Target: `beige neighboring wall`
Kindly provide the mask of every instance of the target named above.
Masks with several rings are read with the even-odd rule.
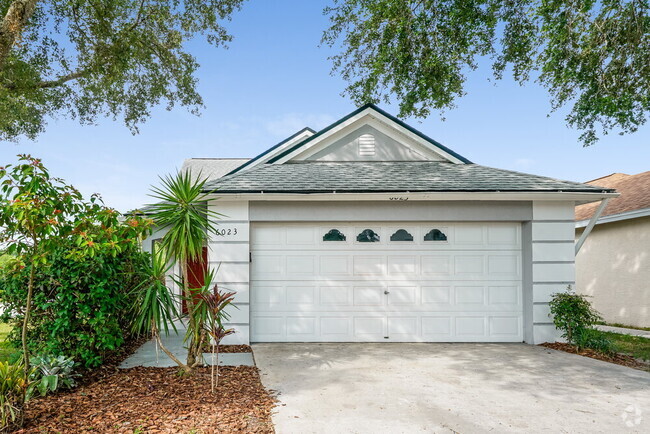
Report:
[[[592,296],[592,304],[603,316],[606,322],[623,324],[640,327],[650,327],[650,217],[641,217],[611,223],[599,224],[594,227],[576,258],[576,286],[578,292]],[[584,228],[576,229],[576,238],[580,236]]]

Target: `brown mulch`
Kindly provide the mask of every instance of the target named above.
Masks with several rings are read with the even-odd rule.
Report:
[[[579,352],[577,347],[566,343],[555,342],[553,343],[546,343],[540,344],[540,346],[569,353],[575,354],[628,367],[646,371],[650,370],[650,364],[641,361],[631,356],[623,354],[618,354],[608,355],[589,349],[584,349]]]
[[[119,371],[96,382],[79,387],[67,393],[62,393],[31,401],[27,411],[25,427],[20,433],[60,432],[67,433],[99,432],[106,433],[181,433],[194,432],[198,433],[235,432],[272,433],[271,412],[275,404],[273,396],[262,386],[257,367],[220,367],[220,380],[216,394],[212,394],[210,388],[210,368],[198,368],[192,376],[179,377],[177,368],[155,368],[137,367]]]
[[[248,345],[219,345],[219,353],[252,353],[252,348]],[[213,347],[210,345],[205,345],[203,351],[209,353],[213,352]]]
[[[118,371],[118,367],[121,363],[123,361],[131,355],[147,341],[148,337],[141,337],[128,340],[118,349],[111,352],[104,357],[102,364],[100,367],[93,369],[83,369],[78,372],[81,376],[76,379],[77,386],[81,386],[93,383],[114,374]]]

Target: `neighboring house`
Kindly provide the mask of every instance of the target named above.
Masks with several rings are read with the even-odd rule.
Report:
[[[575,283],[573,207],[615,195],[614,190],[477,165],[372,105],[366,105],[318,132],[306,128],[205,186],[207,191],[218,189],[208,206],[225,215],[219,222],[219,235],[210,240],[207,253],[209,267],[217,269],[220,287],[238,291],[229,324],[238,331],[228,342],[350,341],[399,342],[519,342],[538,343],[555,340],[558,335],[548,315],[550,295]],[[201,164],[207,170],[211,160],[190,160],[190,165]]]
[[[650,327],[650,171],[634,175],[617,173],[588,182],[588,184],[615,189],[621,194],[618,198],[611,198],[576,258],[577,274],[577,291],[593,297],[592,302],[595,308],[602,313],[607,322],[643,327]],[[585,204],[577,207],[575,212],[576,226],[576,237],[580,236],[597,208],[597,204]]]

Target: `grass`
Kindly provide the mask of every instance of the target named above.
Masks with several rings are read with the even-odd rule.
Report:
[[[637,336],[633,336],[610,332],[600,332],[607,338],[613,342],[616,352],[629,355],[646,361],[650,361],[650,339],[644,338]]]
[[[6,340],[7,336],[11,329],[9,325],[4,323],[0,323],[0,361],[6,361],[8,360],[13,362],[16,358],[15,356],[18,354],[18,350],[14,347]]]

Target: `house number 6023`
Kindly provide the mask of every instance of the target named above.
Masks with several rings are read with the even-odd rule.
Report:
[[[237,233],[238,233],[236,228],[232,229],[217,229],[216,231],[217,235],[225,236],[232,235],[237,235]]]

